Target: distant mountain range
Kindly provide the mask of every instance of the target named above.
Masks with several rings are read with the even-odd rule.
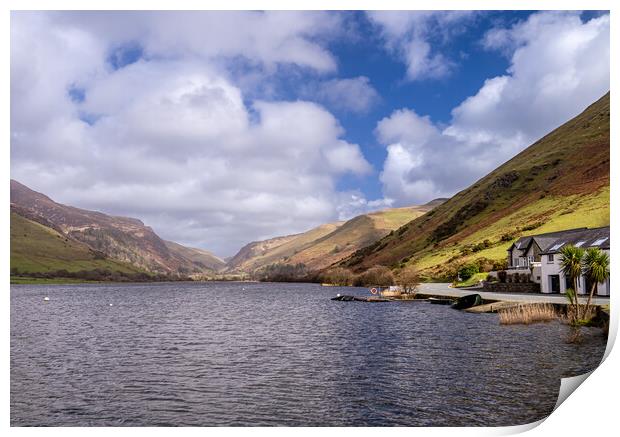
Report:
[[[408,223],[392,234],[356,252],[340,264],[355,272],[361,272],[377,264],[402,269],[416,268],[431,278],[452,278],[456,267],[467,262],[490,263],[506,259],[506,250],[515,239],[524,234],[534,234],[583,227],[596,227],[610,225],[610,95],[608,93],[577,116],[553,131],[490,173],[430,212]]]
[[[447,199],[437,199],[424,205],[389,209],[377,212],[360,215],[350,220],[326,224],[322,225],[300,234],[274,238],[250,243],[242,248],[237,254],[228,261],[227,267],[229,271],[253,272],[274,263],[289,264],[304,264],[307,269],[314,271],[323,269],[347,257],[356,251],[382,238],[409,221],[426,213]]]
[[[425,213],[446,199],[439,199],[426,205],[392,209],[361,215],[348,221],[326,224],[300,234],[274,238],[248,244],[226,262],[206,250],[187,247],[174,242],[161,239],[151,228],[134,218],[112,216],[57,203],[42,193],[34,191],[15,180],[11,180],[11,269],[22,274],[63,270],[69,271],[98,269],[127,272],[140,272],[205,277],[224,275],[253,274],[261,268],[273,264],[304,264],[308,270],[319,270],[339,261],[361,248],[376,241],[408,221]]]
[[[610,101],[608,93],[581,114],[550,133],[501,166],[450,199],[438,199],[423,205],[392,209],[360,215],[348,221],[324,224],[303,233],[249,243],[226,262],[206,250],[187,247],[160,238],[151,228],[134,218],[117,217],[60,204],[11,179],[11,269],[21,273],[63,270],[71,271],[96,269],[207,277],[218,275],[254,274],[273,265],[304,265],[304,270],[318,272],[338,265],[357,273],[377,265],[398,269],[416,269],[429,278],[450,279],[460,264],[471,262],[482,264],[501,263],[511,243],[524,233],[541,233],[581,227],[609,226]]]

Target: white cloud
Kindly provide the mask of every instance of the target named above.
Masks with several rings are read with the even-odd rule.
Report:
[[[130,21],[127,15],[111,13],[119,28],[112,36],[105,28],[106,18],[96,14],[64,14],[20,13],[12,14],[11,65],[12,79],[11,176],[63,203],[140,218],[165,238],[205,248],[227,256],[250,240],[301,231],[338,217],[341,195],[336,188],[337,178],[343,174],[367,174],[371,169],[357,145],[344,141],[344,131],[336,118],[319,104],[301,101],[247,101],[243,91],[233,83],[226,69],[211,57],[242,56],[271,70],[288,63],[322,72],[335,68],[334,58],[321,46],[322,33],[332,30],[331,14],[240,13],[233,30],[231,19],[235,14],[200,15],[208,24],[200,34],[199,20],[184,14],[173,26],[157,14],[139,13]],[[147,52],[143,58],[115,71],[106,61],[112,47],[128,40],[137,41]],[[68,92],[73,86],[82,89],[83,99],[72,99]]]
[[[363,76],[340,79],[332,79],[309,85],[302,90],[304,95],[325,103],[334,108],[361,114],[368,112],[380,99],[379,95],[372,85],[367,77]]]
[[[411,80],[434,79],[445,77],[453,71],[455,65],[453,61],[437,51],[437,47],[449,40],[463,31],[466,25],[476,14],[471,11],[368,11],[367,15],[372,23],[380,29],[386,48],[402,60],[407,67],[407,78]],[[436,46],[433,50],[432,42]]]
[[[356,216],[367,213],[381,210],[392,207],[394,202],[391,199],[385,198],[369,201],[366,198],[363,193],[357,190],[350,191],[339,193],[338,206],[338,220],[348,220]]]
[[[476,94],[468,98],[452,111],[452,121],[443,129],[426,117],[422,117],[409,109],[398,110],[378,123],[376,133],[379,140],[386,145],[388,153],[381,176],[385,196],[401,204],[425,202],[435,197],[449,196],[483,176],[550,131],[576,115],[609,90],[610,57],[609,52],[609,16],[605,15],[583,23],[578,13],[556,13],[544,12],[531,15],[527,20],[507,29],[494,29],[483,39],[487,48],[512,51],[510,67],[505,75],[488,79]]]
[[[234,12],[222,11],[104,11],[87,12],[57,13],[52,15],[54,21],[64,28],[76,28],[90,33],[115,45],[136,41],[143,47],[147,57],[174,59],[196,57],[206,59],[222,57],[233,58],[242,57],[251,62],[259,63],[269,68],[275,68],[280,64],[293,64],[314,69],[321,72],[333,71],[337,67],[335,59],[323,44],[327,38],[340,32],[340,17],[336,14],[321,11],[313,12],[291,11],[238,11]],[[111,22],[115,30],[110,31]]]

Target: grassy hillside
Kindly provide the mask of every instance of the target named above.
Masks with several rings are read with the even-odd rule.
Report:
[[[346,222],[338,222],[323,225],[301,234],[253,243],[243,248],[229,263],[230,268],[250,272],[275,263],[290,264],[304,264],[309,270],[319,270],[336,263],[361,248],[376,241],[406,223],[432,209],[437,204],[441,201],[433,204],[418,206],[391,209],[358,216]]]
[[[56,271],[64,269],[70,272],[99,269],[107,270],[115,272],[135,273],[140,271],[128,264],[104,258],[84,244],[69,238],[48,227],[27,219],[15,213],[11,213],[10,222],[11,243],[10,252],[10,262],[12,271],[17,270],[20,274],[27,273]]]
[[[608,93],[575,118],[552,132],[495,170],[426,215],[412,221],[385,238],[357,252],[341,263],[356,272],[377,265],[385,265],[394,268],[415,268],[423,271],[428,277],[441,278],[451,275],[458,265],[477,260],[500,261],[505,258],[507,249],[518,236],[573,228],[582,226],[593,227],[609,225],[609,121],[610,109]]]

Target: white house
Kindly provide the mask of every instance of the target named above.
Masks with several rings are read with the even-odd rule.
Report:
[[[541,253],[541,268],[542,272],[541,289],[542,293],[565,293],[567,288],[573,288],[573,284],[561,271],[561,256],[559,252],[563,247],[571,245],[586,249],[592,247],[598,247],[609,255],[610,251],[610,227],[602,227],[604,228],[587,229],[577,232],[573,232],[560,237]],[[590,282],[582,275],[577,282],[577,292],[580,294],[588,294],[591,288]],[[597,287],[597,295],[609,296],[610,288],[609,278],[605,283],[599,283]]]
[[[561,271],[561,259],[560,250],[564,247],[570,245],[584,248],[597,247],[609,254],[610,250],[610,226],[600,228],[582,228],[531,236],[522,237],[513,244],[508,250],[508,271],[525,272],[530,272],[532,281],[540,283],[542,293],[565,293],[567,288],[574,287]],[[583,275],[578,281],[577,293],[582,294],[589,293],[591,286]],[[609,279],[604,283],[598,283],[597,295],[609,296]]]

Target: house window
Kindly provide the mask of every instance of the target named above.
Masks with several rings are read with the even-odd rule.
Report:
[[[553,263],[554,261],[554,256],[553,254],[549,254],[548,257],[548,263]]]

